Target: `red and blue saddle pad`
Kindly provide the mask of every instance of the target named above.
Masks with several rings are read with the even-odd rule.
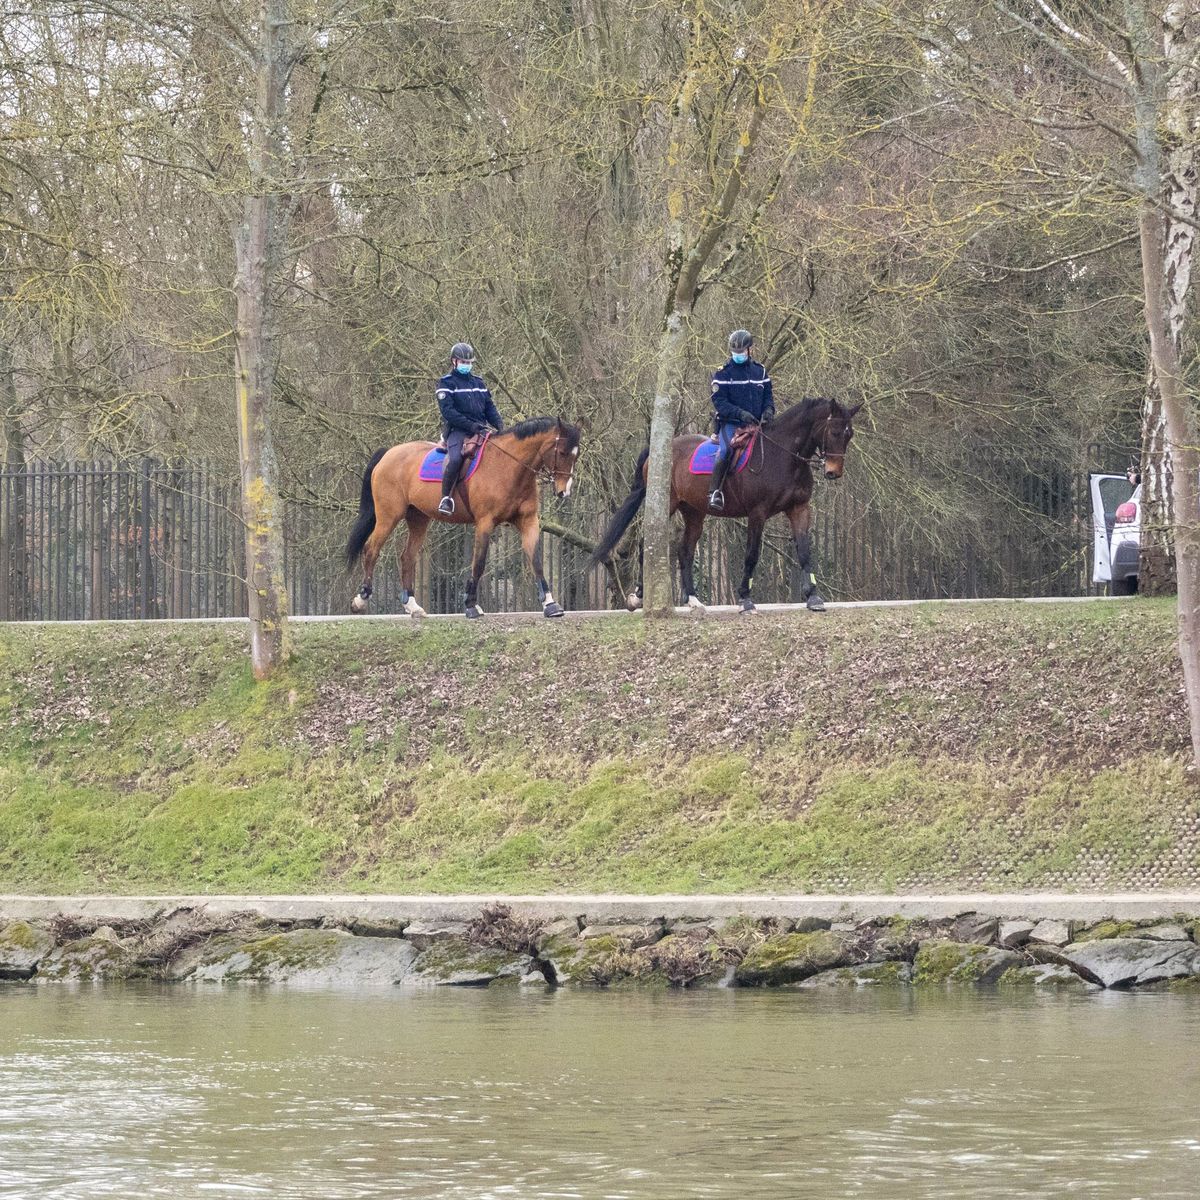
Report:
[[[439,447],[435,447],[428,452],[421,464],[419,471],[419,480],[427,482],[442,482],[447,451]],[[488,440],[489,434],[480,445],[466,470],[460,473],[459,484],[466,483],[477,469]]]
[[[707,438],[696,447],[689,463],[689,473],[696,475],[712,475],[718,448],[718,444]],[[740,473],[748,463],[758,435],[756,430],[747,443],[732,469],[731,474]]]

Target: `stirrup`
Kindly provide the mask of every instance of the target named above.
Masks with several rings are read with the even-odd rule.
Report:
[[[453,515],[455,511],[455,503],[452,496],[447,495],[442,497],[437,510],[439,514],[449,515]]]
[[[708,496],[709,507],[715,511],[720,511],[724,509],[725,500],[722,489],[714,489]]]

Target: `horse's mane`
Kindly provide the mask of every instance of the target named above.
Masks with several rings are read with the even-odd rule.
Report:
[[[561,426],[562,431],[567,440],[569,449],[578,445],[581,433],[577,427],[553,417],[537,417],[525,420],[508,427],[504,432],[513,434],[518,440],[524,440],[530,437],[546,432],[557,424]]]
[[[801,426],[810,420],[819,406],[828,405],[832,413],[838,406],[837,401],[831,398],[819,397],[804,397],[800,402],[784,409],[777,418],[776,425],[782,429],[788,429]]]

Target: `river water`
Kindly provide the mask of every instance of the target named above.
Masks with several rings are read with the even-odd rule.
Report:
[[[848,994],[729,992],[666,994],[439,990],[347,994],[280,990],[0,985],[0,1196],[43,1200],[90,1197],[500,1198],[868,1197],[1188,1197],[1200,1196],[1200,995],[1107,993],[1073,997],[867,991]]]

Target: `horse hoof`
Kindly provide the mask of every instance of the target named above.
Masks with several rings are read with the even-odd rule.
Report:
[[[562,617],[565,615],[565,610],[556,602],[551,601],[544,606],[543,612],[545,617],[549,618]]]
[[[823,598],[816,594],[812,594],[806,601],[806,606],[809,611],[816,612],[826,612],[826,607]]]
[[[361,614],[366,612],[368,608],[368,602],[359,595],[357,593],[353,598],[350,604],[350,611],[355,614]]]
[[[636,612],[642,608],[642,601],[640,596],[635,592],[631,592],[626,599],[626,606],[629,611]]]
[[[753,602],[749,599],[745,599],[741,601],[740,611],[742,615],[757,615],[758,611]]]
[[[687,608],[696,615],[704,615],[706,612],[706,606],[694,595],[689,595],[687,599]]]
[[[477,606],[473,606],[465,608],[465,616],[469,619],[479,619],[484,615],[483,611]]]

